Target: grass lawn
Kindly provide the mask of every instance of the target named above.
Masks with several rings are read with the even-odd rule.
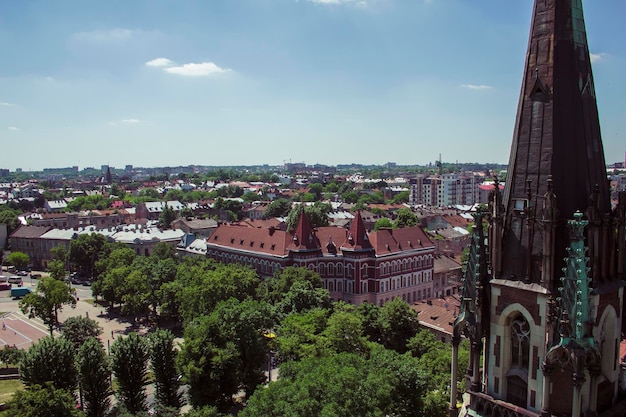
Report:
[[[18,379],[14,379],[10,380],[0,380],[0,403],[5,403],[9,401],[13,396],[16,391],[23,388],[22,382]],[[0,417],[2,414],[0,412]]]

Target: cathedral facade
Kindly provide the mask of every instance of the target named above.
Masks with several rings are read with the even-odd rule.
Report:
[[[479,416],[565,416],[598,415],[618,408],[619,347],[622,325],[625,249],[626,193],[620,193],[617,207],[612,207],[601,138],[591,64],[583,15],[582,0],[535,0],[527,55],[504,193],[495,186],[487,210],[477,213],[468,266],[462,288],[463,295],[460,313],[455,322],[453,344],[452,387],[465,375],[469,380],[467,414]],[[472,350],[468,370],[459,370],[457,360],[458,344],[462,336],[469,339]],[[457,415],[457,394],[453,388],[451,395],[450,415]]]

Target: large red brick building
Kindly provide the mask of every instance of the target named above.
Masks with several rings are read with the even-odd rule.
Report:
[[[304,267],[318,272],[333,299],[358,304],[365,302],[381,305],[395,297],[399,297],[410,303],[433,296],[433,263],[435,248],[425,232],[419,226],[397,229],[384,229],[368,233],[358,212],[349,229],[334,227],[311,228],[305,215],[301,213],[296,230],[290,232],[269,228],[253,228],[236,225],[220,225],[206,242],[207,256],[221,262],[249,265],[263,276],[269,276],[288,266]]]

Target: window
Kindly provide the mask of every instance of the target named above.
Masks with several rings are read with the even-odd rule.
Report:
[[[527,406],[528,378],[528,372],[530,360],[530,325],[520,313],[510,322],[510,329],[511,333],[510,344],[511,359],[510,368],[507,374],[507,393],[506,397],[508,402],[525,408]]]
[[[527,370],[529,365],[530,337],[530,326],[523,316],[519,315],[511,321],[511,368],[518,368]]]

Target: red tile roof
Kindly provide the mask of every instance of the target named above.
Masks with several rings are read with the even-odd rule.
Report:
[[[371,244],[379,256],[382,255],[401,252],[407,250],[427,248],[434,248],[434,245],[424,231],[418,226],[395,229],[383,229],[370,233],[369,237]]]
[[[436,298],[426,301],[420,301],[415,303],[410,307],[417,312],[419,322],[425,327],[440,331],[447,334],[451,335],[453,331],[453,324],[459,312],[460,306],[460,300],[454,296],[442,298]]]

